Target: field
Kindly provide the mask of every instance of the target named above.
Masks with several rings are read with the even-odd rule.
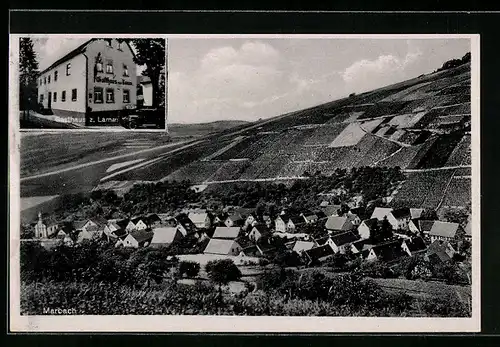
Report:
[[[403,206],[410,206],[424,208],[437,208],[445,192],[447,185],[453,174],[453,170],[442,170],[438,171],[420,172],[408,174],[408,178],[395,196],[393,201],[391,203],[394,207]]]
[[[463,132],[455,132],[457,133],[444,134],[437,139],[427,151],[424,156],[417,165],[418,168],[433,168],[440,167],[444,166],[447,162],[449,157],[463,137]]]
[[[102,159],[108,156],[115,156],[134,152],[140,150],[129,145],[135,141],[141,142],[141,149],[144,149],[143,145],[145,140],[149,144],[149,148],[169,144],[175,146],[175,142],[169,143],[170,140],[167,134],[159,133],[137,132],[115,132],[111,133],[101,132],[71,132],[71,134],[65,133],[46,133],[21,133],[21,146],[20,150],[21,156],[21,176],[26,176],[61,169],[67,167]]]
[[[450,285],[439,282],[435,282],[431,281],[427,282],[423,281],[408,280],[404,279],[375,278],[374,281],[385,290],[393,293],[404,292],[412,296],[425,297],[455,297],[459,300],[465,303],[471,298],[471,290],[470,286],[466,286]]]
[[[454,177],[449,185],[444,198],[442,205],[444,207],[466,207],[471,201],[471,178],[458,178]]]

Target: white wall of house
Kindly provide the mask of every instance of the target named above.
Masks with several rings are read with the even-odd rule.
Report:
[[[112,39],[110,48],[105,40],[95,40],[86,47],[86,53],[88,60],[89,106],[94,111],[111,111],[124,109],[127,106],[135,106],[137,102],[137,69],[133,59],[133,53],[127,44],[123,42],[120,48],[117,40]],[[98,72],[94,80],[94,69],[98,53],[102,56],[103,72]],[[103,103],[96,102],[96,98],[95,91],[102,87],[103,93]],[[106,97],[106,89],[111,89],[114,93],[114,102],[107,102]],[[108,62],[112,63],[113,69],[113,73],[107,73],[106,66]],[[125,103],[123,90],[127,90],[129,94],[129,101]],[[127,69],[129,76],[124,76]],[[110,81],[105,81],[107,77]]]
[[[275,221],[275,227],[276,231],[281,232],[286,232],[287,228],[287,226],[285,222],[279,217],[277,217]]]
[[[368,226],[363,222],[362,221],[358,228],[358,233],[362,239],[366,239],[370,238],[370,230]]]
[[[51,93],[51,109],[79,112],[85,112],[86,67],[86,59],[83,54],[79,54],[47,71],[40,76],[38,80],[38,100],[40,103],[41,97],[39,96],[43,95],[43,103],[44,108],[49,108],[49,98],[48,94]],[[76,88],[76,100],[72,100],[72,90]],[[69,63],[70,64],[69,75],[65,72]],[[63,91],[65,91],[65,98],[63,102]],[[57,80],[55,80],[55,75],[57,71]],[[50,76],[50,83],[48,82]]]
[[[123,241],[123,246],[126,247],[138,248],[139,245],[136,239],[129,234]]]

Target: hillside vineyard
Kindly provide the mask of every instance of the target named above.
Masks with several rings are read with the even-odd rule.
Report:
[[[128,171],[112,178],[117,181],[132,181],[136,180],[159,181],[190,180],[193,184],[210,186],[210,189],[224,189],[225,183],[257,181],[289,184],[315,174],[330,175],[337,169],[348,169],[367,166],[382,167],[401,167],[407,178],[386,198],[391,206],[408,206],[436,209],[443,207],[464,207],[471,199],[471,183],[470,128],[471,122],[470,85],[471,81],[470,62],[457,67],[440,71],[376,90],[349,97],[307,109],[236,127],[207,138],[198,144],[149,166]]]

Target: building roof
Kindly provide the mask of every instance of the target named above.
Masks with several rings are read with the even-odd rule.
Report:
[[[97,217],[90,218],[91,221],[97,225],[99,226],[97,227],[102,227],[106,226],[108,222],[105,218],[99,216]]]
[[[301,216],[297,215],[290,215],[288,221],[292,221],[294,225],[299,225],[305,223],[304,219]]]
[[[142,220],[144,223],[146,220],[144,216],[137,216],[130,219],[130,221],[135,225],[140,221]]]
[[[137,83],[140,84],[150,84],[151,82],[151,81],[150,77],[142,75],[138,75],[137,78]]]
[[[398,239],[398,241],[393,241],[372,247],[372,249],[377,257],[377,259],[382,261],[389,262],[400,258],[408,255],[401,247],[401,243]]]
[[[260,250],[263,255],[264,255],[275,252],[276,251],[276,247],[274,245],[263,243],[258,243],[257,246]]]
[[[393,211],[393,209],[392,208],[388,208],[376,207],[373,212],[371,216],[371,218],[376,218],[379,220],[383,220],[387,215]]]
[[[161,222],[162,220],[158,214],[154,213],[149,213],[146,217],[148,224],[151,224],[157,222]]]
[[[217,227],[213,235],[213,239],[236,239],[238,236],[240,231],[240,227]]]
[[[329,230],[347,230],[352,229],[353,226],[351,222],[349,221],[347,217],[331,216],[329,216],[325,224],[325,228]]]
[[[444,222],[440,221],[435,221],[431,229],[428,233],[430,235],[444,237],[451,238],[455,237],[456,233],[459,229],[460,225],[457,223]]]
[[[186,214],[183,213],[176,215],[175,220],[176,222],[184,227],[188,233],[194,232],[196,228],[196,227]]]
[[[139,243],[152,239],[154,234],[152,232],[144,230],[136,230],[128,234],[132,237]]]
[[[231,249],[236,245],[238,245],[237,241],[225,239],[215,239],[215,238],[210,240],[208,244],[204,251],[204,253],[218,254],[222,254],[226,255],[231,253]]]
[[[315,245],[315,243],[311,241],[296,241],[292,250],[298,253],[303,252],[301,251],[306,251],[313,248]]]
[[[258,256],[263,255],[261,251],[257,246],[258,245],[250,245],[250,246],[243,248],[242,251],[246,256]]]
[[[322,219],[327,217],[327,216],[324,211],[320,210],[318,210],[314,211],[314,212],[317,217],[317,219]]]
[[[228,219],[232,221],[233,223],[238,222],[244,221],[247,218],[243,217],[240,213],[232,213],[234,214],[230,214],[226,219],[226,220]]]
[[[265,225],[260,224],[255,226],[252,228],[252,232],[253,230],[257,230],[262,236],[269,235],[271,233],[271,229]]]
[[[404,241],[411,252],[416,252],[425,250],[427,247],[424,241],[421,237],[414,237],[413,239],[407,240]]]
[[[418,220],[418,223],[417,223],[419,231],[422,232],[429,232],[434,224],[435,221],[433,220]]]
[[[327,206],[322,206],[321,210],[322,210],[324,214],[328,217],[330,216],[337,215],[339,210],[341,209],[341,206],[339,205],[325,205]]]
[[[471,231],[472,226],[471,225],[471,220],[469,219],[464,229],[466,237],[467,236],[472,236]]]
[[[88,220],[76,220],[78,221],[74,221],[73,224],[75,230],[79,230],[81,229],[87,224]]]
[[[350,231],[348,232],[342,233],[334,235],[330,237],[335,244],[335,245],[340,246],[357,241],[359,238],[354,232]]]
[[[397,219],[410,218],[411,216],[410,209],[408,208],[398,208],[400,209],[396,209],[391,212],[393,216]]]
[[[424,211],[424,209],[420,208],[410,208],[411,219],[419,219]]]
[[[85,51],[86,47],[93,41],[100,39],[98,38],[93,38],[88,40],[82,44],[66,54],[57,60],[48,67],[38,74],[40,75],[46,72],[59,65]],[[128,41],[125,41],[133,55],[135,58],[135,53],[133,49],[131,47]],[[105,38],[100,38],[103,39]]]
[[[445,262],[451,260],[453,255],[456,251],[454,249],[448,241],[440,240],[436,240],[430,244],[427,250],[426,254],[429,259],[433,261],[438,261]]]
[[[310,213],[312,214],[304,215],[303,216],[303,217],[306,221],[311,222],[312,222],[318,219],[317,215],[314,213]]]
[[[196,224],[199,223],[204,223],[207,217],[208,217],[208,213],[204,212],[192,212],[188,214],[188,218],[194,223]]]
[[[328,245],[313,248],[305,251],[305,254],[312,260],[319,260],[322,258],[333,255],[335,253],[332,248]]]
[[[363,220],[361,224],[363,224],[367,226],[371,231],[372,229],[372,228],[376,226],[379,221],[377,218],[369,218],[371,219]]]
[[[154,234],[151,243],[171,244],[174,240],[177,233],[180,233],[176,227],[158,227],[160,228],[155,228],[153,231]]]

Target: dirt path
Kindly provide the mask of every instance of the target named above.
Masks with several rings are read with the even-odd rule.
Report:
[[[428,172],[446,170],[452,170],[462,168],[467,168],[472,166],[470,165],[457,165],[455,166],[451,166],[434,168],[418,169],[406,169],[402,170],[403,172],[408,173]]]

